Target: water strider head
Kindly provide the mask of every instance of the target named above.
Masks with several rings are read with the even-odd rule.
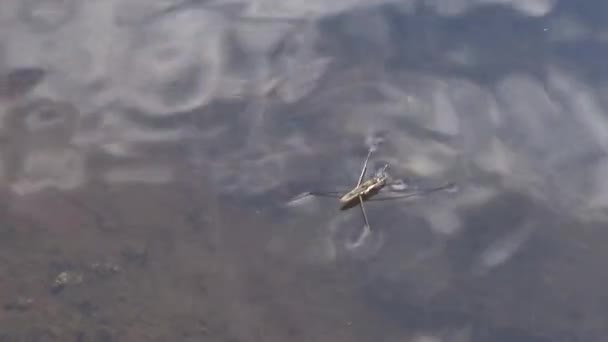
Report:
[[[378,169],[375,173],[374,178],[388,178],[389,176],[387,172],[389,165],[387,162],[383,167]]]

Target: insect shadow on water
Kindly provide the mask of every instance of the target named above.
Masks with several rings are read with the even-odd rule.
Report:
[[[458,189],[454,183],[447,183],[439,186],[422,188],[414,187],[399,179],[392,179],[388,173],[389,164],[385,164],[379,169],[369,178],[364,180],[367,172],[369,160],[378,147],[381,141],[371,143],[357,182],[353,189],[346,191],[311,191],[302,193],[291,199],[288,203],[293,205],[305,198],[313,196],[322,197],[338,198],[340,203],[340,210],[347,210],[359,205],[364,221],[364,227],[358,238],[351,245],[352,248],[356,248],[362,245],[372,231],[364,203],[368,201],[381,201],[419,197],[440,191],[454,191]]]

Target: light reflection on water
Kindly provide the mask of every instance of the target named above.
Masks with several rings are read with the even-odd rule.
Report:
[[[78,335],[105,340],[254,340],[517,341],[596,340],[606,337],[605,310],[599,302],[608,279],[602,266],[608,190],[604,179],[606,142],[605,26],[587,10],[555,0],[515,1],[406,1],[272,2],[123,1],[31,1],[5,1],[0,6],[0,183],[2,187],[2,259],[0,288],[9,295],[0,316],[8,319],[7,339],[39,334],[62,340]],[[456,181],[459,192],[436,194],[418,200],[369,203],[368,212],[373,230],[367,243],[355,249],[352,244],[364,225],[359,210],[341,211],[332,199],[314,199],[293,207],[286,201],[300,191],[344,188],[356,181],[367,146],[374,137],[383,137],[372,166],[390,163],[392,174],[420,185]],[[84,272],[84,283],[56,294],[46,291],[54,275],[67,272]],[[120,264],[121,273],[110,276],[89,265]],[[68,317],[84,320],[82,328],[66,325]],[[596,53],[575,52],[578,42]],[[590,0],[587,5],[600,11],[606,6]],[[29,320],[41,328],[32,332]]]

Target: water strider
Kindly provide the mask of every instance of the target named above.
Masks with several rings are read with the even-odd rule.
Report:
[[[358,205],[360,206],[364,221],[364,230],[358,240],[357,245],[371,232],[371,228],[365,208],[364,202],[369,201],[378,201],[409,198],[427,195],[434,192],[441,191],[452,191],[456,190],[455,184],[449,183],[439,186],[426,188],[412,189],[402,180],[392,180],[387,172],[389,165],[385,164],[382,168],[378,169],[373,176],[364,181],[365,176],[368,168],[368,163],[377,146],[374,143],[369,149],[358,180],[354,188],[347,192],[333,191],[315,191],[303,193],[293,198],[289,203],[294,203],[299,200],[309,196],[327,197],[338,198],[341,205],[341,210],[346,210]]]

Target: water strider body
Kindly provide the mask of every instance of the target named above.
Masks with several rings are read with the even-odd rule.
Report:
[[[359,204],[363,201],[370,199],[373,196],[379,193],[379,191],[383,189],[387,183],[389,177],[386,171],[388,163],[371,178],[365,181],[361,182],[354,188],[339,198],[341,205],[341,209],[348,209]]]
[[[354,188],[345,193],[337,191],[313,192],[306,192],[295,197],[289,203],[293,203],[300,199],[310,196],[331,197],[338,198],[341,205],[341,210],[346,210],[358,205],[360,206],[365,223],[364,230],[358,242],[368,235],[371,229],[364,205],[364,201],[376,201],[415,197],[425,195],[430,193],[444,190],[448,191],[456,189],[455,185],[451,183],[431,188],[411,189],[402,181],[391,181],[387,172],[388,164],[386,164],[380,169],[369,179],[363,181],[367,170],[370,157],[375,150],[375,146],[372,146],[369,150],[363,165],[361,173],[357,183]],[[392,196],[374,197],[382,191],[387,186],[391,187],[397,194]]]

